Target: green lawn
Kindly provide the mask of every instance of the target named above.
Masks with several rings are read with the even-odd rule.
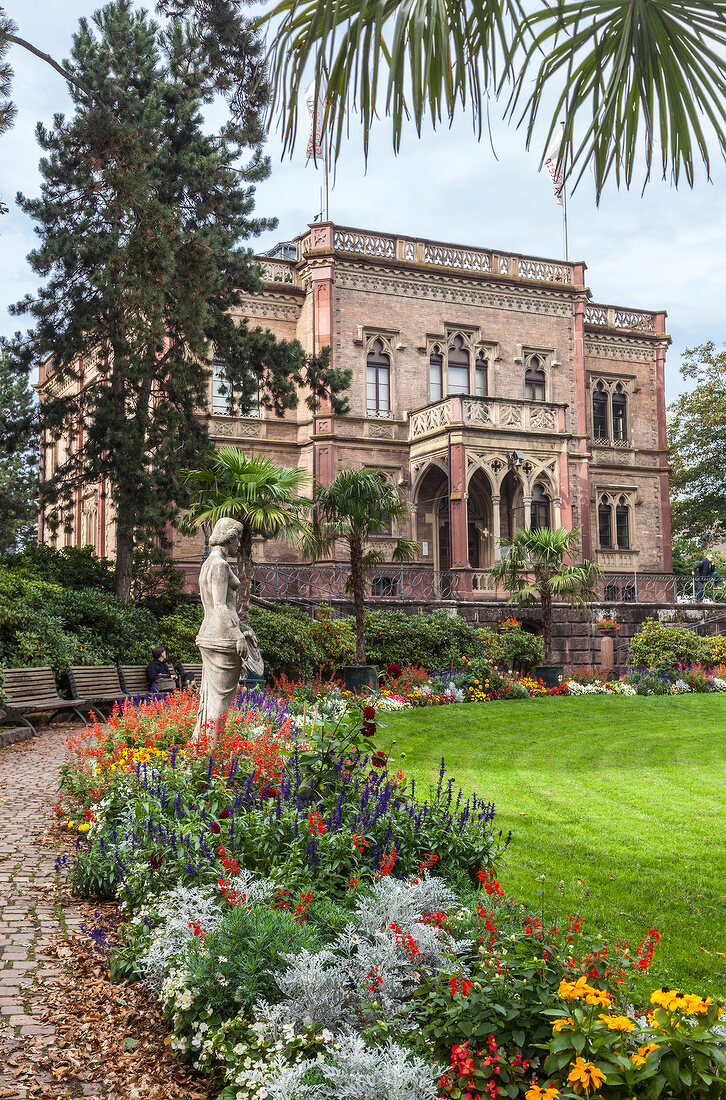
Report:
[[[512,840],[499,875],[507,894],[540,908],[542,902],[540,877],[543,873],[546,910],[555,910],[557,882],[565,880],[564,911],[575,912],[581,904],[588,926],[600,928],[612,939],[623,936],[635,947],[650,925],[657,926],[662,936],[647,983],[686,987],[700,993],[726,993],[726,959],[715,953],[726,951],[726,695],[705,695],[641,698],[590,696],[420,708],[385,716],[382,743],[396,738],[392,753],[405,752],[404,768],[409,775],[427,781],[436,779],[442,755],[459,785],[495,801],[500,827],[512,831]]]

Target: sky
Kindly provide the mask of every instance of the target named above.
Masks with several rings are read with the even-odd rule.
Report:
[[[563,256],[562,215],[545,172],[538,172],[542,149],[525,150],[524,134],[492,118],[493,151],[488,137],[477,143],[469,120],[462,116],[453,127],[426,131],[419,140],[412,125],[397,156],[393,155],[389,122],[383,117],[374,128],[367,168],[364,162],[360,132],[353,120],[330,197],[330,218],[338,224],[557,259]],[[609,182],[598,208],[591,179],[586,176],[568,200],[569,258],[587,263],[586,280],[595,302],[642,309],[666,309],[673,343],[667,358],[667,400],[672,401],[687,385],[678,373],[683,350],[712,339],[720,349],[726,339],[723,298],[726,269],[726,166],[717,162],[710,183],[701,171],[693,190],[656,180],[641,194],[640,182],[628,193]],[[39,150],[34,133],[36,121],[51,122],[54,112],[68,110],[69,100],[62,78],[45,63],[15,46],[10,59],[15,69],[14,96],[19,112],[13,129],[0,138],[0,193],[11,212],[0,220],[0,335],[9,335],[25,322],[8,314],[8,306],[38,286],[25,258],[35,241],[32,222],[13,205],[16,191],[37,195]],[[270,178],[258,186],[256,214],[279,218],[278,228],[259,237],[260,252],[303,231],[320,209],[321,170],[305,159],[305,133],[301,133],[294,156],[281,159],[281,142],[273,129],[266,149],[273,163]],[[20,35],[58,59],[68,56],[72,36],[81,15],[91,15],[100,5],[94,0],[5,0],[6,11],[18,24]]]

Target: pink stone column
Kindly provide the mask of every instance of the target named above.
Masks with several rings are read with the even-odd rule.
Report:
[[[672,572],[672,542],[671,515],[669,491],[669,475],[666,469],[668,464],[666,418],[665,385],[665,362],[667,341],[665,337],[665,325],[666,313],[656,314],[655,324],[656,332],[664,337],[656,348],[656,401],[657,435],[659,454],[658,459],[662,472],[659,478],[663,569],[667,572]]]
[[[574,302],[574,347],[576,394],[576,428],[578,439],[578,472],[580,503],[580,516],[582,528],[582,550],[584,558],[591,559],[593,553],[591,529],[590,492],[589,445],[587,435],[587,410],[585,378],[584,329],[585,302],[583,298]]]
[[[451,547],[451,563],[453,569],[469,569],[468,552],[468,525],[466,479],[466,449],[464,443],[452,443],[450,447],[450,499],[451,529],[450,535]]]

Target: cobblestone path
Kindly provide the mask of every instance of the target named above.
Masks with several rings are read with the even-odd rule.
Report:
[[[44,837],[52,822],[52,808],[56,800],[56,778],[65,754],[64,742],[71,727],[52,726],[44,728],[39,738],[0,750],[0,1096],[21,1100],[29,1090],[13,1075],[13,1055],[30,1045],[47,1051],[55,1045],[55,1028],[42,1024],[39,1017],[45,1002],[44,985],[60,972],[41,952],[52,936],[77,928],[83,918],[76,906],[61,906],[53,900],[54,862],[58,849]],[[92,1095],[95,1089],[87,1087],[86,1095]]]

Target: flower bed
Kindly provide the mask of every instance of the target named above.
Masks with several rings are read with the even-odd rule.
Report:
[[[579,916],[549,921],[506,898],[494,871],[507,840],[497,831],[493,804],[458,791],[442,765],[436,790],[420,793],[376,746],[378,715],[371,703],[306,707],[301,725],[288,701],[246,696],[229,714],[217,745],[190,743],[196,703],[190,691],[164,702],[131,707],[70,740],[71,759],[62,772],[63,810],[77,838],[77,854],[67,870],[75,890],[89,898],[118,896],[123,919],[109,963],[114,978],[145,982],[169,1019],[171,1047],[217,1081],[223,1100],[495,1100],[506,1097],[537,1100],[599,1095],[615,1100],[721,1096],[724,1059],[717,1028],[721,1007],[694,995],[661,990],[637,1012],[632,1006],[631,977],[649,968],[659,936],[652,928],[633,950],[588,935]]]

